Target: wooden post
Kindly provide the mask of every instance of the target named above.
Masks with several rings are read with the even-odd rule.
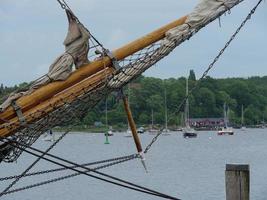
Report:
[[[249,165],[237,165],[227,164],[226,167],[225,175],[226,191],[226,200],[249,200],[250,186],[250,176]]]
[[[127,114],[128,122],[131,129],[132,134],[135,142],[138,153],[141,153],[142,152],[142,148],[140,140],[137,132],[135,123],[129,106],[128,99],[124,94],[123,97],[124,108]]]

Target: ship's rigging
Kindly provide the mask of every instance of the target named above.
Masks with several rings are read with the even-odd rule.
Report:
[[[137,154],[91,163],[87,163],[82,165],[60,158],[48,153],[71,129],[65,132],[60,139],[53,144],[44,152],[34,148],[31,146],[43,132],[59,124],[68,122],[71,116],[78,119],[83,117],[84,113],[95,105],[112,91],[119,91],[128,83],[136,78],[144,71],[169,54],[178,45],[192,36],[207,24],[219,17],[241,1],[226,1],[221,1],[221,5],[212,7],[217,10],[213,15],[203,16],[204,20],[203,24],[189,24],[187,16],[175,22],[181,25],[166,32],[166,36],[162,37],[147,45],[139,51],[131,55],[126,55],[123,59],[118,51],[112,53],[108,50],[91,34],[91,44],[90,51],[92,54],[89,58],[97,60],[91,64],[95,69],[91,75],[83,80],[74,84],[67,89],[55,94],[50,99],[42,101],[42,104],[25,111],[21,108],[24,119],[27,123],[22,123],[14,110],[10,107],[8,117],[1,116],[0,134],[1,136],[0,141],[4,144],[8,144],[4,147],[7,153],[2,156],[2,159],[7,162],[15,161],[23,151],[37,157],[36,161],[29,166],[22,174],[16,176],[0,178],[1,181],[15,179],[5,190],[0,193],[0,197],[9,194],[31,188],[61,180],[81,174],[99,179],[114,184],[141,192],[169,199],[178,199],[167,195],[108,175],[97,171],[97,170],[141,157]],[[21,178],[36,175],[55,172],[66,169],[75,171],[75,174],[35,184],[21,188],[10,190]],[[260,0],[237,29],[230,39],[209,66],[195,86],[190,90],[188,94],[175,111],[179,113],[187,98],[206,76],[229,46],[236,36],[255,12],[258,7],[263,0]],[[58,169],[29,173],[30,170],[41,158],[48,161],[63,167]],[[112,181],[89,174],[88,172],[92,172],[119,181],[120,183]],[[145,155],[161,134],[161,131],[145,149],[144,151]],[[57,0],[63,9],[66,9],[73,13],[64,0]],[[93,168],[86,167],[97,164],[104,164]],[[57,159],[57,161],[50,160],[51,157]],[[81,23],[77,17],[73,14],[78,22]],[[61,117],[68,115],[68,118]],[[126,49],[122,47],[121,51]],[[84,170],[76,169],[79,168]]]

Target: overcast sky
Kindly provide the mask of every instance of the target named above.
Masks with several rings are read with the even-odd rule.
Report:
[[[46,73],[53,60],[64,51],[63,41],[67,31],[67,22],[65,14],[58,4],[56,0],[0,0],[0,65],[0,82],[10,86],[25,81],[31,81]],[[114,49],[180,17],[190,12],[200,0],[93,0],[66,0],[80,19],[107,48]],[[189,41],[185,42],[166,58],[147,71],[144,75],[164,78],[186,76],[190,69],[194,69],[198,78],[205,69],[258,0],[246,0],[232,10],[231,14],[221,18],[222,28],[217,20],[197,34]],[[252,19],[243,30],[224,55],[210,75],[214,77],[244,77],[260,75],[267,75],[267,37],[267,4],[263,3]]]

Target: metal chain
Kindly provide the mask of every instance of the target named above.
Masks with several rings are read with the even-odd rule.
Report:
[[[94,178],[105,182],[125,188],[139,192],[144,193],[151,195],[157,196],[162,198],[169,199],[180,200],[180,199],[165,194],[148,188],[143,186],[138,185],[128,181],[112,176],[99,171],[84,167],[81,166],[76,163],[67,160],[51,154],[47,153],[47,156],[52,157],[50,158],[43,157],[40,159],[43,159],[51,163],[53,163],[60,166],[65,167],[71,170],[87,176],[88,177]],[[23,144],[19,144],[16,142],[12,142],[14,143],[9,145],[11,145],[21,149],[25,152],[34,156],[39,157],[38,153],[42,153],[43,152],[33,147],[29,147],[29,150],[25,149],[23,149],[19,146],[24,146]],[[85,172],[80,170],[74,169],[66,165],[59,162],[57,162],[60,161],[74,165],[97,174],[98,175],[89,174]],[[4,140],[0,138],[0,141],[4,141]],[[59,160],[57,161],[53,160],[54,159]],[[9,139],[4,139],[7,140]]]
[[[164,132],[160,131],[152,140],[145,149],[144,152],[145,154],[149,151],[152,146],[157,140],[159,136]]]
[[[185,97],[179,105],[177,109],[175,109],[176,111],[171,115],[174,115],[180,112],[182,107],[186,101],[192,93],[199,85],[202,80],[208,75],[209,71],[213,68],[216,63],[220,58],[228,47],[238,34],[242,28],[243,28],[247,21],[251,19],[251,17],[255,12],[258,7],[263,0],[260,0],[256,5],[250,12],[245,19],[237,29],[233,35],[231,37],[226,43],[222,50],[221,48],[219,53],[208,67],[204,72],[200,79],[196,82],[193,88],[191,88],[187,96],[185,96]],[[151,142],[146,148],[144,152],[145,154],[149,151],[153,144],[157,141],[158,137],[163,133],[161,132],[159,132],[152,140]]]
[[[2,197],[4,193],[8,192],[8,190],[12,188],[15,184],[31,170],[41,159],[43,157],[52,149],[68,134],[70,130],[67,130],[65,133],[60,136],[58,140],[57,140],[39,157],[25,170],[24,171],[21,175],[17,176],[15,180],[10,184],[0,193],[0,197]]]
[[[131,158],[137,154],[132,154],[132,155],[120,157],[109,159],[93,162],[89,163],[81,164],[81,166],[88,166],[101,164],[109,162],[116,162],[120,160],[123,160]],[[28,177],[32,176],[41,175],[49,173],[57,172],[67,170],[66,168],[55,168],[57,169],[53,169],[47,170],[39,171],[31,173],[25,174],[24,177]],[[14,179],[20,176],[21,175],[16,175],[12,176],[4,177],[0,178],[0,181],[5,181],[9,180]],[[74,166],[73,168],[78,168]]]
[[[207,75],[209,71],[213,68],[215,64],[223,54],[228,47],[235,38],[240,31],[255,12],[258,7],[263,0],[260,0],[257,4],[250,12],[246,18],[241,24],[236,31],[231,37],[229,41],[226,43],[224,47],[215,58],[211,64],[209,65],[208,69],[204,72],[202,76],[192,89],[189,92],[190,95],[195,89],[196,89],[199,84]],[[155,143],[162,132],[159,132],[153,139],[149,145],[146,148],[144,152],[145,153],[146,153],[150,150],[151,146]],[[181,109],[181,108],[186,100],[190,96],[188,95],[187,95],[179,106],[178,109],[178,113]],[[61,5],[62,8],[64,9],[69,8],[66,4],[64,0],[63,0],[64,4],[61,1],[57,0]],[[8,188],[3,191],[0,195],[1,197],[3,194],[3,192],[7,192],[14,184],[11,184]],[[112,163],[109,163],[109,164],[101,166],[101,168],[110,167],[108,166],[116,165]],[[23,178],[23,174],[19,176],[17,180],[19,180],[22,176]],[[123,159],[122,161],[115,162],[118,163],[120,163],[124,161]],[[75,19],[79,22],[78,18],[74,15],[77,19]],[[136,156],[132,158],[132,159],[136,158]],[[25,171],[25,175],[26,173],[28,171]],[[40,158],[41,159],[42,155]]]
[[[14,189],[4,193],[3,195],[6,195],[18,192],[25,190],[31,189],[32,188],[39,187],[44,185],[53,183],[65,180],[69,178],[71,178],[82,174],[78,172],[72,174],[49,180],[26,186],[19,188]],[[138,158],[138,154],[134,154],[132,155],[123,157],[125,158],[118,161],[97,167],[93,168],[93,170],[98,170],[106,168],[119,164],[132,160]],[[86,170],[83,172],[88,172],[92,170]],[[73,167],[73,169],[75,168],[77,167]]]
[[[186,96],[185,97],[179,105],[174,113],[171,114],[174,115],[180,112],[182,107],[185,103],[186,101],[192,93],[199,85],[203,79],[207,76],[209,72],[214,66],[223,54],[225,51],[236,37],[241,30],[250,19],[255,12],[258,7],[263,1],[264,0],[259,0],[255,7],[252,9],[245,19],[237,29],[231,37],[226,43],[224,47],[222,48],[218,54],[211,63],[208,67],[204,72],[200,79],[195,83],[194,87],[192,87],[189,91],[188,95]]]

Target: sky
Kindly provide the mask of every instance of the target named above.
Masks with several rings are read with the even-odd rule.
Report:
[[[37,78],[46,73],[50,65],[56,57],[64,52],[63,41],[66,35],[68,26],[65,14],[56,0],[47,0],[43,1],[31,0],[0,0],[0,83],[9,86],[23,82],[28,82]],[[190,13],[199,0],[92,0],[66,0],[74,12],[95,37],[111,50],[115,49],[152,31],[186,14]],[[188,76],[190,68],[194,70],[198,78],[200,76],[243,20],[258,0],[246,0],[231,10],[231,14],[221,17],[221,28],[217,20],[206,27],[189,40],[180,45],[167,57],[145,72],[146,76],[164,78]],[[267,75],[267,42],[266,38],[267,32],[267,4],[263,3],[252,18],[224,54],[209,75],[216,78],[262,76]]]

